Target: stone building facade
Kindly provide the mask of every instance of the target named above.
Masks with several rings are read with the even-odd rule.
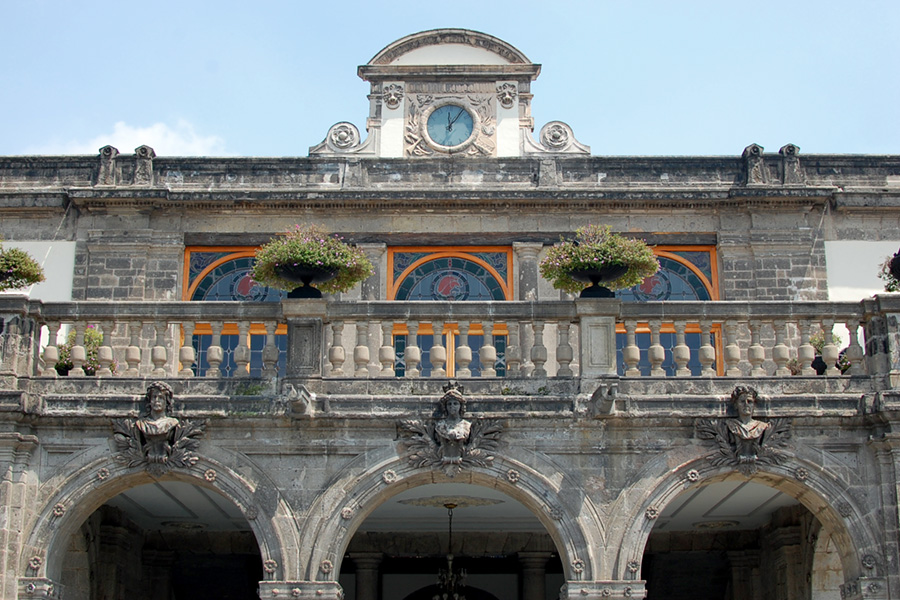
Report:
[[[0,295],[0,449],[0,597],[21,599],[330,598],[377,600],[432,598],[440,569],[467,570],[467,599],[629,598],[818,599],[900,598],[897,434],[892,427],[900,402],[900,295],[884,294],[854,302],[829,301],[829,243],[900,240],[900,156],[803,155],[792,143],[768,154],[756,144],[728,157],[594,157],[566,123],[553,121],[533,135],[530,85],[541,70],[515,48],[484,33],[447,29],[414,34],[391,44],[358,70],[371,87],[366,139],[351,123],[337,123],[306,158],[161,158],[145,145],[128,154],[107,146],[96,156],[0,157],[0,236],[64,268],[30,295]],[[287,299],[247,278],[254,250],[272,236],[302,222],[319,223],[365,249],[377,271],[353,291],[319,300]],[[579,299],[556,291],[537,271],[546,249],[586,223],[601,223],[653,244],[662,268],[657,276],[613,299]],[[99,347],[93,367],[86,352],[93,338]],[[72,358],[69,370],[55,368],[62,352]]]

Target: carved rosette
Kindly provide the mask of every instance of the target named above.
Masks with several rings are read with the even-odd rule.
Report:
[[[384,105],[393,110],[399,108],[403,95],[403,86],[396,84],[387,84],[382,91],[382,98]]]

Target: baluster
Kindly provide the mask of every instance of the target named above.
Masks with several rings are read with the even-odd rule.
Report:
[[[472,351],[468,344],[468,338],[470,327],[469,321],[460,321],[458,324],[459,334],[458,339],[459,343],[456,348],[456,361],[457,367],[456,372],[456,376],[462,378],[467,378],[471,377],[471,371],[468,367],[472,360]]]
[[[845,324],[849,332],[849,343],[848,347],[845,351],[845,355],[850,365],[848,372],[849,375],[865,375],[865,369],[863,365],[864,353],[858,339],[858,335],[860,324],[859,319],[850,319]]]
[[[112,371],[111,366],[114,360],[112,347],[110,345],[114,324],[110,321],[102,321],[97,325],[102,335],[103,345],[99,346],[97,350],[98,366],[96,373],[97,376],[112,376]]]
[[[59,360],[58,339],[60,325],[60,321],[47,321],[48,333],[48,342],[43,352],[43,363],[40,375],[48,377],[59,377],[55,367]]]
[[[640,377],[641,373],[638,367],[640,360],[640,349],[636,342],[636,333],[637,322],[633,320],[625,320],[626,336],[626,344],[623,350],[623,361],[626,366],[625,376],[632,377]]]
[[[130,344],[126,349],[125,359],[128,366],[125,373],[127,377],[140,377],[141,351],[141,339],[143,323],[139,321],[133,321],[128,323],[128,329],[130,340]]]
[[[662,367],[665,357],[665,351],[660,342],[660,337],[661,321],[657,320],[653,320],[648,323],[651,334],[651,344],[648,349],[648,359],[651,365],[650,376],[665,376],[665,371]]]
[[[381,372],[381,365],[378,359],[380,346],[377,339],[378,335],[374,332],[380,333],[382,320],[373,320],[368,323],[366,331],[367,337],[367,344],[369,348],[369,352],[370,360],[367,366],[368,372],[368,377],[379,377]]]
[[[382,343],[379,352],[379,361],[381,365],[380,377],[395,377],[394,363],[395,361],[395,350],[393,344],[393,331],[394,323],[391,321],[386,321],[381,323],[382,339]]]
[[[751,365],[751,376],[765,376],[766,372],[763,366],[765,359],[765,350],[761,343],[760,333],[761,323],[759,320],[751,320],[748,325],[750,332],[750,346],[748,350],[748,361]]]
[[[834,343],[833,335],[834,319],[823,319],[822,324],[824,335],[825,344],[822,351],[822,357],[826,364],[825,376],[836,376],[841,374],[840,370],[836,367],[836,363],[839,357],[839,349]]]
[[[262,361],[263,365],[262,372],[262,376],[268,378],[275,378],[278,374],[279,350],[276,344],[276,332],[279,325],[275,322],[267,322],[263,324],[266,334],[266,344],[262,353]]]
[[[531,321],[524,321],[520,323],[520,342],[522,363],[520,367],[520,372],[523,377],[531,377],[534,371],[535,366],[531,358],[531,354],[534,346],[534,323]]]
[[[672,351],[673,357],[673,361],[676,366],[676,376],[681,377],[686,377],[692,374],[688,366],[690,359],[690,349],[685,340],[686,321],[674,321],[676,340],[676,344]]]
[[[196,352],[193,346],[193,335],[195,328],[195,322],[191,321],[184,321],[182,325],[183,338],[179,353],[180,370],[178,372],[179,377],[189,378],[194,376],[193,367],[196,360]]]
[[[335,321],[331,323],[332,335],[332,344],[329,350],[328,357],[332,367],[331,375],[335,377],[344,376],[343,365],[346,359],[345,350],[343,346],[343,337],[344,321]]]
[[[444,321],[432,321],[433,335],[433,345],[430,350],[430,359],[432,366],[431,377],[442,377],[446,376],[446,371],[444,367],[446,363],[446,351],[442,340]]]
[[[369,374],[368,365],[370,358],[370,354],[368,344],[368,321],[358,321],[356,324],[356,331],[357,343],[354,349],[354,359],[355,369],[354,376],[358,378],[367,378]]]
[[[544,366],[548,357],[548,353],[543,341],[543,333],[545,325],[544,321],[533,321],[534,342],[530,354],[533,365],[532,377],[543,378],[547,377],[547,372]]]
[[[742,373],[739,367],[741,356],[740,348],[737,342],[737,321],[727,321],[724,325],[726,340],[726,345],[724,349],[724,359],[726,370],[725,375],[733,377],[740,377]]]
[[[411,378],[418,378],[421,374],[419,367],[421,360],[421,350],[418,344],[418,338],[419,322],[414,320],[408,323],[407,330],[408,328],[407,341],[404,356],[406,367],[406,377]]]
[[[86,325],[84,321],[75,321],[74,328],[76,332],[74,342],[70,348],[70,360],[73,366],[68,372],[68,376],[81,377],[86,375],[84,368],[85,363],[87,358],[84,343]]]
[[[569,340],[569,332],[571,324],[566,321],[562,321],[557,324],[557,329],[558,341],[556,351],[556,359],[559,366],[556,375],[562,377],[571,377],[575,374],[570,367],[574,357],[574,352]]]
[[[508,340],[506,352],[507,377],[516,377],[521,376],[521,362],[520,329],[519,323],[507,323],[508,336]]]
[[[701,337],[701,345],[698,355],[701,366],[701,376],[715,376],[716,372],[713,366],[715,359],[715,349],[712,345],[711,340],[711,333],[712,323],[709,319],[700,321]]]
[[[800,367],[800,374],[806,376],[816,375],[815,369],[811,366],[815,356],[815,349],[810,342],[810,336],[811,322],[807,319],[799,321],[800,345],[798,348],[798,360]]]
[[[211,378],[223,376],[220,366],[224,358],[224,351],[221,345],[221,335],[224,323],[220,321],[214,321],[210,323],[212,333],[210,345],[207,350],[207,362],[209,366],[205,376]]]
[[[775,376],[789,376],[791,373],[787,365],[790,359],[789,350],[786,344],[786,324],[785,320],[780,319],[773,321],[775,337],[775,344],[772,349],[772,355],[773,361],[776,365]]]
[[[482,323],[483,335],[483,342],[479,352],[479,357],[481,365],[481,377],[496,377],[496,372],[495,365],[497,358],[496,349],[493,344],[493,323],[489,322]]]
[[[168,358],[165,336],[168,328],[167,321],[157,321],[152,324],[156,333],[155,345],[151,348],[151,361],[154,366],[151,374],[155,377],[165,377],[167,373],[165,368]]]
[[[251,359],[251,350],[249,346],[249,336],[250,322],[241,320],[238,324],[239,337],[237,345],[234,352],[234,359],[236,367],[234,377],[239,378],[245,378],[249,377],[249,366]]]

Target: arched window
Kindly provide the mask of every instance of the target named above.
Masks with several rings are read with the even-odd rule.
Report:
[[[214,248],[199,248],[187,248],[185,252],[185,281],[183,299],[194,301],[280,302],[286,296],[285,292],[257,284],[250,276],[255,249],[226,247]],[[222,332],[220,344],[223,348],[224,358],[220,368],[227,376],[231,376],[237,367],[233,356],[239,340],[237,327],[227,323]],[[259,376],[263,367],[262,354],[266,341],[266,331],[258,326],[251,326],[248,342],[251,350],[250,376]],[[195,330],[193,342],[197,353],[195,371],[205,372],[208,367],[207,350],[211,342],[211,328],[207,325],[198,325]],[[279,350],[278,373],[283,375],[285,367],[286,329],[283,325],[276,330],[275,342]]]

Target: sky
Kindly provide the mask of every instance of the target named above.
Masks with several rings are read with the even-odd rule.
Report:
[[[152,145],[158,155],[306,156],[336,121],[351,121],[365,132],[368,85],[356,76],[356,68],[396,39],[421,30],[445,27],[476,29],[505,40],[542,65],[541,76],[533,83],[535,134],[547,121],[564,120],[595,155],[739,155],[745,146],[757,142],[771,152],[790,142],[806,153],[900,154],[900,3],[895,0],[710,2],[681,0],[494,2],[459,0],[442,2],[302,1],[116,2],[41,0],[0,2],[0,82],[0,155],[39,154],[92,154],[108,143],[127,154],[140,144]]]

